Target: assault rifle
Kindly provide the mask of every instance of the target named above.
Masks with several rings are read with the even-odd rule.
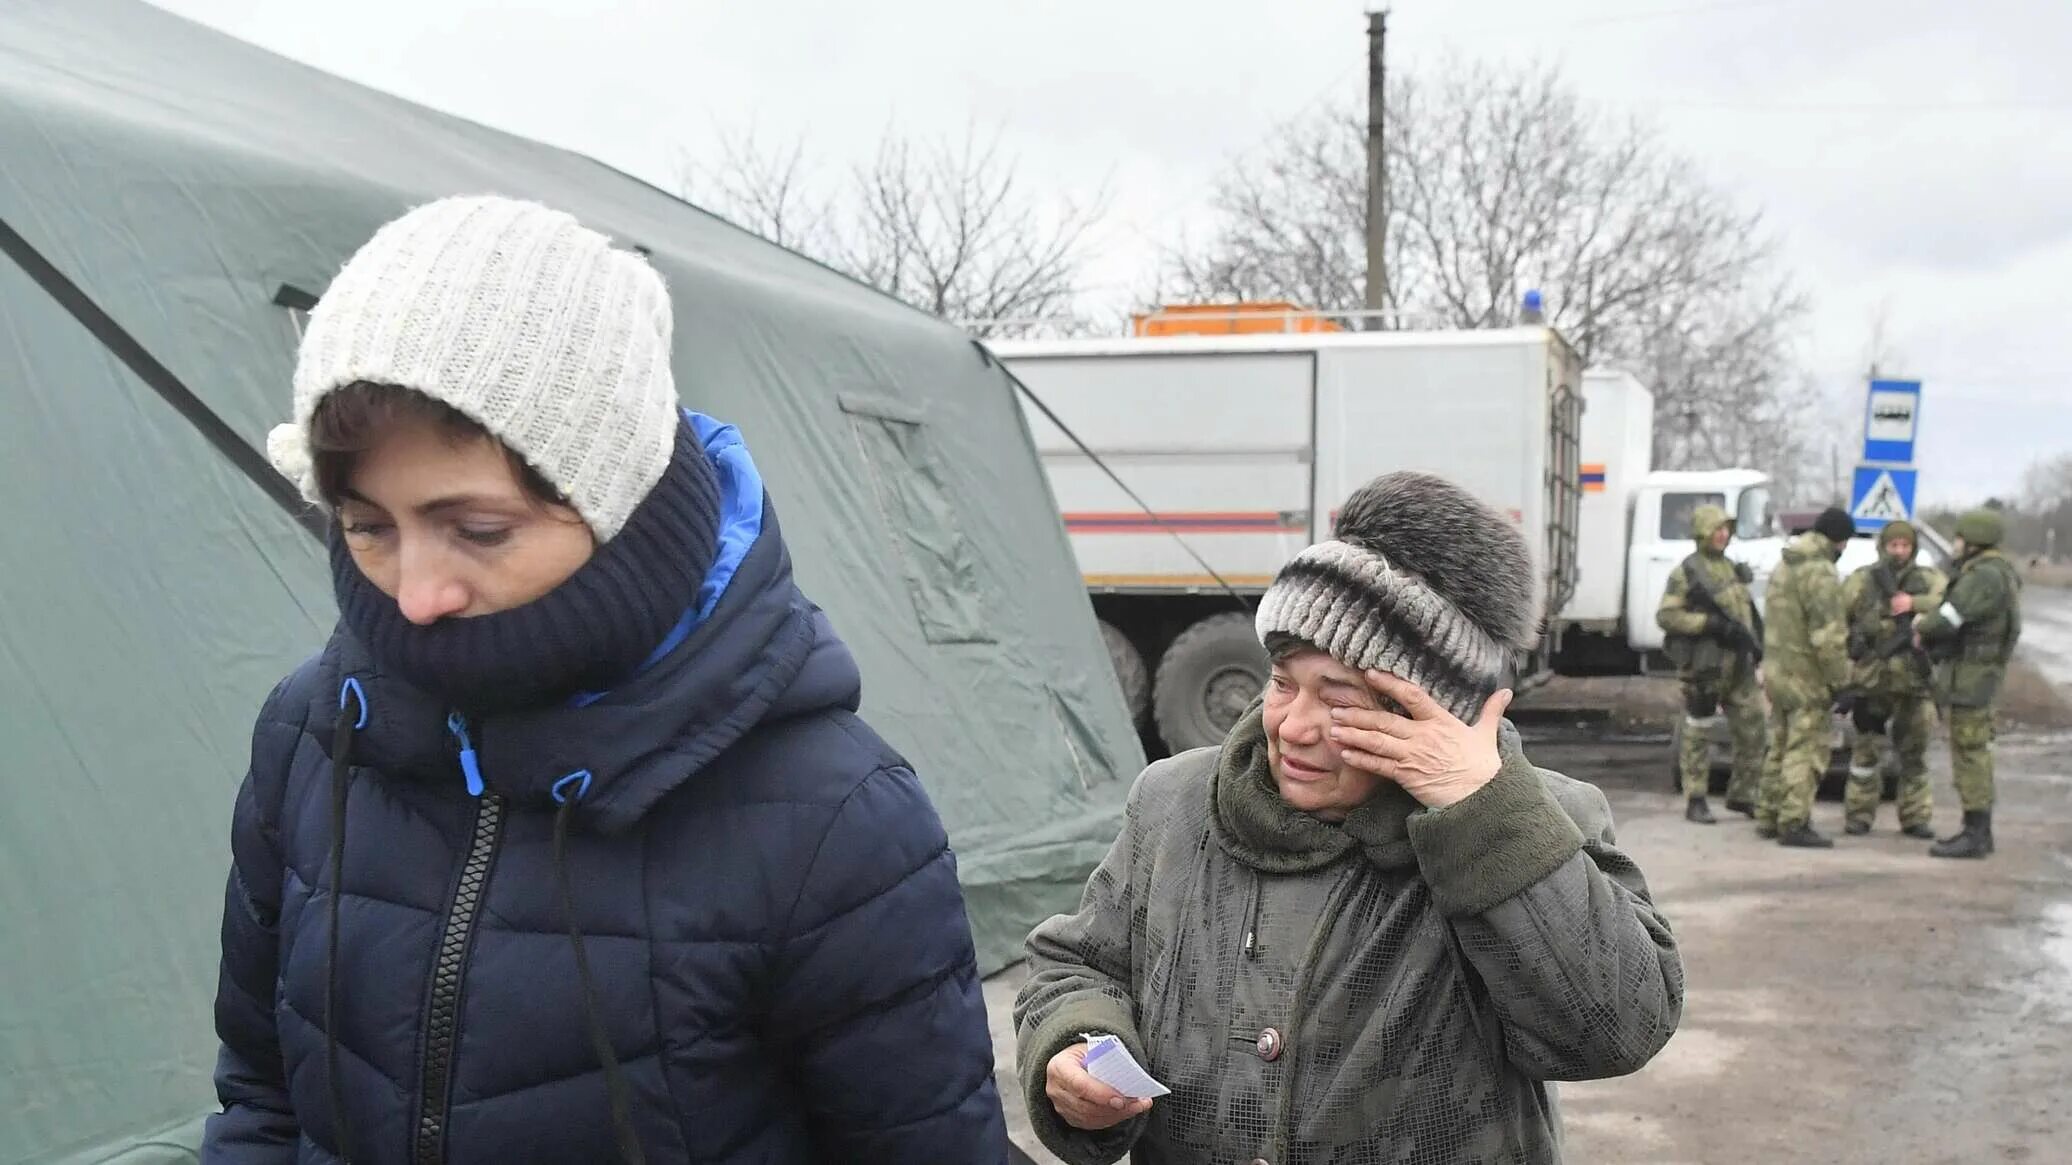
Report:
[[[1924,685],[1932,685],[1932,665],[1926,652],[1915,644],[1914,629],[1915,612],[1909,612],[1894,618],[1895,628],[1882,642],[1874,643],[1861,631],[1851,631],[1851,658],[1878,663],[1897,657],[1903,652],[1908,654],[1910,668]],[[1899,580],[1883,557],[1871,568],[1870,577],[1877,590],[1881,611],[1889,611],[1892,598],[1901,591]]]
[[[1708,627],[1708,633],[1739,655],[1749,657],[1755,664],[1761,664],[1763,657],[1760,613],[1755,614],[1756,630],[1752,630],[1724,609],[1708,584],[1687,565],[1683,572],[1686,584],[1686,601],[1696,609],[1707,614],[1714,627]],[[1745,565],[1736,563],[1734,568],[1744,584],[1749,581]]]

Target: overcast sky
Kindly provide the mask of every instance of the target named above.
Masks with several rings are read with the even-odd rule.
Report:
[[[1806,333],[1807,362],[1838,402],[1859,401],[1873,323],[1882,311],[1895,369],[1926,381],[1921,460],[1924,498],[1958,503],[2011,489],[2029,460],[2072,450],[2071,329],[2063,324],[2072,245],[2072,3],[2051,0],[1396,0],[1390,24],[1390,67],[1427,71],[1461,55],[1560,62],[1589,99],[1650,117],[1717,182],[1765,213],[1816,308]],[[866,154],[887,125],[926,136],[995,128],[1031,178],[1083,196],[1107,185],[1113,203],[1089,281],[1110,296],[1143,286],[1158,244],[1203,216],[1208,187],[1232,159],[1261,149],[1281,121],[1328,101],[1363,101],[1365,5],[1337,0],[1262,5],[1255,0],[1049,0],[1040,6],[948,0],[841,0],[159,0],[162,6],[337,74],[516,133],[580,150],[662,185],[674,185],[684,156],[710,156],[720,131],[752,126],[773,142],[802,135],[833,168]]]

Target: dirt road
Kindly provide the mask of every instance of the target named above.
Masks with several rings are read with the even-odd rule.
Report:
[[[1763,1161],[1821,1163],[2061,1162],[2072,1156],[2072,932],[2072,733],[2006,737],[2000,744],[1996,857],[1981,863],[1936,861],[1896,834],[1889,804],[1868,838],[1840,838],[1833,852],[1792,851],[1759,842],[1741,817],[1710,830],[1684,824],[1664,784],[1661,748],[1580,737],[1534,741],[1535,760],[1596,782],[1612,797],[1623,843],[1644,867],[1681,940],[1689,984],[1686,1016],[1678,1035],[1653,1065],[1628,1079],[1562,1086],[1571,1160],[1616,1165]],[[2032,669],[2009,686],[2018,713],[2061,724],[2065,691],[2072,682],[2072,591],[2031,586],[2026,593],[2023,656]],[[1932,749],[1938,828],[1949,831],[1958,815],[1941,742]],[[1829,801],[1816,810],[1816,825],[1839,835],[1840,807]]]
[[[1561,1086],[1571,1160],[1609,1165],[1670,1165],[1681,1162],[1925,1163],[2072,1159],[2072,927],[2072,739],[2032,737],[2002,741],[1996,857],[1983,863],[1938,862],[1896,833],[1888,804],[1876,833],[1839,840],[1834,852],[1792,851],[1757,840],[1743,817],[1709,830],[1684,823],[1660,776],[1665,760],[1661,744],[1541,740],[1530,745],[1536,761],[1600,783],[1613,801],[1622,843],[1640,862],[1680,938],[1689,981],[1685,1020],[1668,1049],[1640,1074],[1620,1080]],[[1953,826],[1957,813],[1944,764],[1938,764],[1938,826]],[[1830,801],[1815,811],[1818,828],[1839,834],[1840,807]]]

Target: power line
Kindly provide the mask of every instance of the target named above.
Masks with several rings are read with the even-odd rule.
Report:
[[[1811,113],[1826,112],[1860,114],[2008,112],[2051,112],[2072,111],[2072,101],[2021,101],[1857,102],[1750,102],[1659,99],[1632,97],[1592,97],[1592,101],[1603,104],[1660,109],[1761,113]]]
[[[1134,504],[1160,527],[1220,586],[1242,611],[1251,610],[1244,598],[1229,581],[1170,524],[1133,489],[1042,399],[992,354],[982,341],[973,338],[972,343],[986,363],[1000,370],[1013,386],[1024,396],[1090,460]]]
[[[1552,29],[1571,30],[1701,16],[1768,8],[1797,7],[1801,0],[1720,0],[1720,2],[1659,9],[1641,9],[1582,17],[1550,16],[1545,21],[1525,20],[1483,25],[1453,31],[1464,36],[1524,29]]]
[[[1752,9],[1798,6],[1801,0],[1721,0],[1721,2],[1663,9],[1648,9],[1560,20],[1560,26],[1568,28],[1591,27],[1744,11]]]

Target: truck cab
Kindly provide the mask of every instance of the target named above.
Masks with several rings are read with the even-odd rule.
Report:
[[[1720,507],[1735,519],[1736,534],[1727,552],[1730,559],[1749,565],[1756,578],[1751,587],[1759,606],[1764,584],[1781,557],[1784,540],[1776,528],[1769,477],[1754,469],[1732,469],[1715,471],[1656,471],[1645,476],[1633,496],[1632,538],[1627,553],[1626,623],[1628,644],[1636,653],[1659,653],[1666,638],[1654,618],[1671,573],[1693,552],[1692,520],[1697,508],[1707,505]]]
[[[1562,614],[1561,645],[1553,670],[1565,675],[1628,675],[1663,669],[1664,636],[1654,617],[1672,571],[1693,551],[1692,518],[1700,505],[1719,506],[1735,518],[1737,535],[1727,554],[1753,569],[1758,603],[1763,583],[1781,556],[1784,537],[1776,525],[1769,477],[1753,469],[1646,472],[1641,451],[1623,460],[1613,454],[1591,462],[1586,420],[1585,472],[1593,475],[1582,511],[1580,567],[1576,601]]]

